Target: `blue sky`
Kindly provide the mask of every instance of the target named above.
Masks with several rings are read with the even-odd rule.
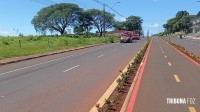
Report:
[[[122,15],[126,17],[133,15],[142,17],[144,21],[143,22],[143,27],[145,34],[149,29],[150,33],[150,34],[154,34],[163,31],[162,25],[170,18],[174,17],[178,11],[182,10],[186,10],[187,11],[192,15],[193,15],[197,14],[200,9],[200,2],[196,2],[196,0],[100,0],[100,1],[109,5]],[[1,0],[0,3],[0,35],[16,35],[19,33],[21,33],[25,35],[33,35],[37,34],[31,22],[32,19],[40,9],[49,5],[50,5],[55,2],[57,3],[64,2],[68,2],[78,4],[81,8],[88,9],[94,8],[101,9],[102,9],[102,5],[101,5],[97,3],[92,0]],[[124,20],[124,18],[119,16],[118,15],[111,11],[110,12],[115,14],[115,18],[118,20]],[[109,11],[108,7],[106,10]],[[39,1],[43,3],[36,2]],[[116,5],[117,2],[121,2],[117,4]]]

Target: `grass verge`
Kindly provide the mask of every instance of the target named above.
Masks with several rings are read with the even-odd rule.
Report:
[[[119,40],[119,38],[115,36],[109,36],[105,38],[99,37],[84,38],[82,37],[78,38],[64,37],[51,37],[33,36],[29,36],[25,37],[0,37],[0,60],[7,58],[22,56],[44,53],[52,51],[67,49],[75,48],[89,45],[105,43],[112,43]]]

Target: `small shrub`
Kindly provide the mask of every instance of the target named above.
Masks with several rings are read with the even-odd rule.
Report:
[[[110,43],[114,43],[114,37],[109,37],[109,41]]]
[[[11,44],[7,41],[3,41],[3,45],[8,45]]]
[[[107,105],[108,109],[111,109],[112,103],[113,102],[107,99],[105,99],[105,104]]]
[[[119,85],[118,84],[117,89],[120,93],[123,89],[124,91],[124,86]]]
[[[122,79],[120,78],[119,79],[118,77],[117,82],[119,86],[122,82]]]

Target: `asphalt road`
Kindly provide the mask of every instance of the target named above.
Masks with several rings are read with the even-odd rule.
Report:
[[[145,43],[147,39],[142,39],[133,43],[123,43],[125,44],[116,43],[83,49],[75,51],[39,58],[25,61],[6,65],[0,66],[0,112],[88,112],[103,94],[110,85],[115,79],[119,73],[119,70],[123,70],[123,69],[131,59],[137,52]]]
[[[174,43],[178,44],[182,46],[187,50],[192,53],[193,53],[198,56],[200,57],[200,39],[185,38],[181,39],[177,38],[170,38],[170,40]]]
[[[200,67],[195,64],[186,58],[177,51],[172,47],[166,43],[160,38],[154,38],[152,42],[149,54],[143,74],[139,88],[133,108],[133,112],[200,112],[200,82],[199,84],[200,78]]]

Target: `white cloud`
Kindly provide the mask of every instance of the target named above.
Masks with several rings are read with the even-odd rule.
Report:
[[[120,18],[116,18],[116,20],[122,22],[122,21],[126,21],[126,18],[122,17]]]
[[[147,32],[149,29],[150,34],[156,34],[160,32],[163,32],[164,31],[163,27],[159,24],[157,23],[153,23],[155,24],[145,24],[143,25],[144,31],[144,32]],[[145,34],[146,34],[147,33],[145,33]]]
[[[0,35],[6,36],[10,34],[8,31],[0,31]]]
[[[157,23],[153,24],[149,24],[143,26],[145,27],[150,28],[160,28],[161,26]]]

